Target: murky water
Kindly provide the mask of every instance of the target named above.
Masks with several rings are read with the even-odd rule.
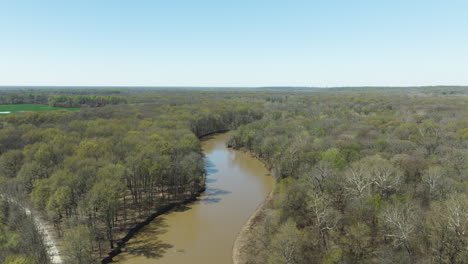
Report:
[[[118,263],[125,264],[146,264],[153,263],[176,264],[217,264],[232,263],[232,249],[234,241],[238,233],[249,217],[273,188],[273,180],[261,162],[245,153],[225,148],[226,133],[207,137],[203,142],[203,147],[207,160],[207,168],[208,172],[206,193],[197,201],[178,211],[174,211],[156,218],[152,223],[144,228],[132,239],[128,243],[122,254],[115,258]]]

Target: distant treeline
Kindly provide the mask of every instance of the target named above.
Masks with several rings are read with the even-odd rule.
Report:
[[[49,96],[45,94],[29,93],[8,93],[10,94],[1,95],[0,98],[0,104],[47,104],[48,102],[48,98]]]
[[[121,104],[127,103],[127,99],[123,96],[109,95],[50,95],[43,93],[14,93],[0,96],[0,104],[47,104],[53,107],[79,107],[83,106],[98,107],[106,105],[110,105]]]
[[[93,107],[98,107],[108,105],[123,104],[127,102],[126,98],[119,96],[99,96],[95,95],[81,96],[74,96],[59,95],[55,96],[49,96],[48,101],[49,106],[56,107],[79,107],[85,105]]]

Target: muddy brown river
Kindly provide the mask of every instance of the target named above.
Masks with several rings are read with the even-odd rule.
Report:
[[[273,180],[268,171],[260,161],[243,152],[228,149],[224,144],[229,134],[225,133],[211,136],[204,138],[202,142],[204,152],[206,156],[207,182],[207,190],[197,201],[179,210],[158,217],[128,242],[122,253],[115,258],[117,263],[126,264],[147,264],[151,263],[178,264],[217,264],[232,263],[232,247],[237,235],[250,216],[266,197],[273,187]]]

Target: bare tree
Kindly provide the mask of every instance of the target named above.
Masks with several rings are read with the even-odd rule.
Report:
[[[459,196],[451,196],[446,202],[447,213],[446,215],[447,224],[450,230],[458,237],[468,242],[468,200],[468,195],[464,194],[460,194]]]
[[[322,243],[325,248],[328,249],[328,235],[329,231],[330,231],[336,227],[338,220],[338,214],[332,209],[331,200],[326,198],[322,196],[318,193],[313,193],[310,197],[310,209],[313,214],[314,221],[319,231]]]
[[[442,136],[442,131],[439,125],[435,123],[429,121],[425,121],[418,126],[419,138],[419,143],[424,146],[427,155],[432,155],[435,151],[438,146],[439,146]]]
[[[360,198],[368,189],[372,183],[366,164],[361,161],[357,161],[350,166],[346,172],[346,180],[349,185],[347,188],[348,190]]]
[[[440,190],[440,186],[443,174],[443,169],[440,167],[431,167],[429,168],[423,172],[422,177],[422,181],[424,185],[425,185],[429,193],[431,199],[435,199],[438,197]]]
[[[385,237],[392,238],[394,242],[394,246],[398,247],[403,246],[411,258],[413,255],[413,249],[410,243],[411,237],[415,230],[416,218],[414,212],[414,208],[411,204],[407,203],[400,203],[398,204],[392,205],[383,212],[382,218],[387,228],[386,232]]]
[[[467,248],[468,244],[468,198],[466,194],[452,194],[447,200],[443,201],[436,205],[431,215],[428,227],[431,235],[429,237],[432,244],[432,257],[440,263],[465,263],[466,259],[468,259],[468,252]]]
[[[379,190],[381,196],[387,195],[392,190],[396,189],[400,183],[402,174],[401,170],[397,169],[390,161],[383,158],[378,155],[375,155],[370,157],[366,158],[362,161],[368,168],[365,173],[369,174],[372,184]]]
[[[325,161],[321,161],[314,165],[314,166],[311,172],[307,175],[307,179],[317,191],[324,192],[325,184],[328,179],[332,177],[336,174],[336,170],[330,162]]]

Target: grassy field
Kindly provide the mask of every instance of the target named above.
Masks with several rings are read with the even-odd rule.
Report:
[[[9,105],[0,105],[0,114],[6,114],[18,112],[22,112],[41,111],[47,111],[58,110],[62,109],[72,111],[77,111],[80,109],[78,108],[69,108],[51,107],[47,105],[31,104],[13,104]]]

